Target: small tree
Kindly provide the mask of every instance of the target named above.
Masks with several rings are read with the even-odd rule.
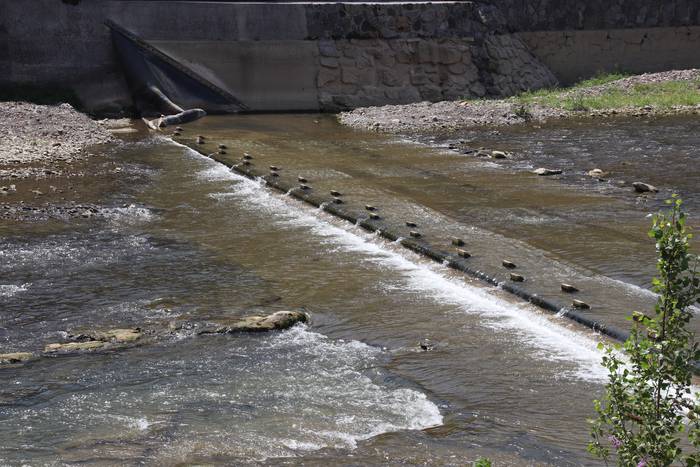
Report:
[[[635,311],[629,319],[633,321],[631,335],[622,346],[600,346],[605,352],[602,362],[610,374],[603,399],[594,401],[598,419],[592,421],[592,440],[588,448],[591,453],[607,462],[611,457],[616,459],[619,466],[666,466],[676,462],[691,466],[700,466],[700,394],[692,394],[691,383],[693,368],[700,355],[694,335],[687,327],[692,315],[689,307],[700,298],[700,283],[697,271],[698,258],[689,253],[689,241],[692,236],[686,229],[686,216],[682,209],[682,201],[675,195],[666,202],[671,208],[654,216],[649,236],[656,242],[658,276],[653,281],[653,289],[659,296],[653,317]],[[685,452],[682,444],[685,437],[692,452]],[[627,361],[619,354],[622,347],[627,355]]]

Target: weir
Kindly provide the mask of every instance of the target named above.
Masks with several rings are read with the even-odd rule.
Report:
[[[468,250],[469,238],[454,237],[440,238],[424,235],[419,225],[409,219],[392,219],[380,214],[383,206],[374,204],[357,204],[358,198],[362,199],[361,193],[342,192],[333,189],[325,191],[315,188],[315,179],[305,176],[295,176],[276,159],[267,155],[261,161],[254,155],[246,153],[238,158],[229,154],[228,146],[216,138],[204,135],[192,135],[192,129],[173,135],[175,141],[227,167],[236,173],[252,180],[261,181],[267,186],[281,193],[292,197],[392,242],[398,243],[406,249],[505,291],[559,317],[564,317],[612,339],[623,342],[630,336],[626,327],[610,323],[611,312],[617,315],[627,315],[631,309],[652,309],[655,296],[622,297],[614,303],[601,302],[596,296],[596,287],[590,279],[576,274],[566,278],[564,283],[558,274],[553,274],[543,282],[541,278],[531,282],[526,272],[521,271],[517,263],[506,258],[501,261],[501,271],[494,264],[489,264],[480,250]],[[700,362],[696,362],[694,372],[700,376]],[[616,308],[624,303],[625,310]],[[347,195],[354,195],[351,200],[346,200]],[[403,225],[403,229],[396,226]]]
[[[202,136],[193,137],[179,136],[174,139],[191,149],[224,165],[237,173],[253,180],[262,180],[268,186],[283,194],[287,194],[308,204],[378,235],[392,242],[398,242],[407,249],[490,284],[498,287],[545,310],[568,318],[604,335],[620,341],[627,340],[629,332],[576,309],[589,308],[587,303],[577,299],[571,299],[572,289],[578,292],[572,285],[562,284],[560,297],[543,297],[526,286],[514,284],[522,282],[524,278],[518,275],[521,280],[513,279],[513,272],[510,283],[474,265],[478,258],[456,246],[464,246],[463,239],[452,239],[452,249],[436,244],[433,239],[426,239],[416,230],[397,232],[388,225],[382,217],[374,213],[378,207],[371,205],[366,205],[363,210],[353,209],[332,193],[330,197],[318,192],[306,178],[298,177],[299,184],[295,184],[280,179],[277,166],[268,172],[261,171],[255,164],[255,158],[250,155],[242,156],[238,162],[233,162],[222,149],[217,151],[211,149],[223,145]],[[503,265],[507,270],[516,267],[514,263],[504,260]],[[409,221],[405,224],[412,229],[417,227],[415,223]]]

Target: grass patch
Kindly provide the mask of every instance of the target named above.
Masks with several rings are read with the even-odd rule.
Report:
[[[692,106],[700,104],[700,80],[684,81],[670,81],[658,83],[636,84],[624,89],[612,87],[601,92],[588,94],[586,90],[592,87],[614,82],[627,76],[620,74],[608,74],[595,77],[581,82],[569,88],[561,89],[543,89],[535,91],[526,92],[512,98],[513,102],[523,106],[538,105],[571,111],[608,110],[627,108],[638,108],[649,106],[662,109],[666,109],[676,106]]]
[[[621,73],[598,73],[597,75],[591,78],[581,81],[577,83],[573,86],[574,89],[579,88],[586,88],[594,86],[606,84],[615,81],[631,76],[629,74]]]
[[[535,105],[571,111],[608,110],[628,108],[642,108],[648,106],[663,110],[678,106],[693,106],[700,105],[700,80],[669,81],[657,83],[635,84],[623,89],[612,86],[600,92],[586,92],[591,88],[617,81],[630,76],[622,73],[611,73],[609,74],[600,74],[592,78],[584,80],[568,88],[553,88],[528,91],[507,99],[516,105],[516,114],[525,120],[532,118],[531,108]],[[485,99],[474,99],[470,101],[482,101]]]
[[[563,97],[560,106],[567,110],[591,110],[618,109],[628,107],[639,108],[647,106],[651,106],[662,109],[666,109],[676,106],[692,106],[700,104],[700,80],[694,81],[672,81],[648,84],[637,84],[628,89],[610,89],[598,95],[588,95],[574,94]]]

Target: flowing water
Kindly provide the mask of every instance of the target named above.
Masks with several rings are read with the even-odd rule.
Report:
[[[311,322],[274,334],[199,336],[186,327],[145,345],[119,351],[43,358],[24,365],[0,369],[0,464],[52,465],[70,463],[171,465],[176,463],[271,464],[400,464],[462,465],[484,454],[502,465],[596,465],[585,452],[593,398],[601,392],[604,377],[595,334],[561,317],[551,316],[495,287],[489,287],[252,180],[167,138],[141,135],[105,152],[102,162],[120,166],[119,178],[92,196],[104,206],[101,217],[68,222],[7,223],[0,228],[0,352],[41,350],[46,343],[61,341],[71,329],[137,326],[168,328],[174,320],[195,322],[289,309],[305,309]],[[616,185],[568,175],[553,180],[534,177],[525,169],[548,162],[579,172],[604,164],[625,179],[636,176],[682,193],[694,213],[698,206],[698,121],[685,120],[564,125],[463,135],[475,144],[513,151],[516,157],[504,162],[478,159],[440,148],[450,141],[407,141],[343,129],[330,117],[307,115],[209,117],[186,128],[185,135],[201,134],[227,145],[231,161],[250,152],[257,167],[279,166],[282,177],[306,176],[315,191],[341,190],[348,208],[373,204],[396,230],[411,219],[429,239],[460,234],[482,263],[497,268],[505,255],[517,262],[534,286],[554,295],[560,280],[576,278],[596,314],[623,326],[627,303],[644,306],[654,302],[647,288],[653,268],[653,246],[642,235],[662,196],[641,198]],[[636,154],[650,152],[658,144],[668,148],[665,169]],[[427,339],[435,348],[423,352],[418,343]]]

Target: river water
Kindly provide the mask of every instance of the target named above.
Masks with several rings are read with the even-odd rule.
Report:
[[[139,134],[106,151],[100,161],[120,167],[119,178],[94,191],[93,201],[104,206],[98,217],[69,222],[7,223],[0,228],[0,352],[39,350],[76,329],[138,326],[167,328],[175,321],[197,322],[288,309],[305,309],[311,322],[279,333],[198,337],[186,327],[144,345],[121,351],[43,358],[21,366],[0,368],[0,465],[105,464],[400,464],[462,465],[484,455],[500,465],[597,465],[585,452],[593,398],[601,393],[604,377],[595,333],[427,259],[245,177],[168,138]],[[348,207],[372,204],[398,230],[410,219],[428,239],[461,235],[479,263],[497,272],[504,255],[516,262],[534,288],[555,295],[560,281],[575,279],[594,316],[623,327],[629,307],[649,307],[654,297],[647,289],[653,269],[653,245],[644,237],[649,215],[669,191],[681,192],[693,214],[700,203],[699,122],[687,119],[577,123],[461,135],[472,144],[514,152],[508,161],[482,160],[445,149],[451,140],[406,140],[342,129],[332,117],[311,115],[208,117],[187,127],[182,142],[198,134],[228,146],[226,157],[235,160],[249,152],[256,167],[278,166],[282,178],[304,176],[316,191],[340,190]],[[637,177],[664,188],[660,196],[639,197],[617,182]],[[564,167],[565,175],[553,179],[533,176],[527,170],[544,165]],[[614,172],[609,182],[599,182],[580,175],[595,166]],[[427,339],[435,348],[423,352],[418,344]]]

